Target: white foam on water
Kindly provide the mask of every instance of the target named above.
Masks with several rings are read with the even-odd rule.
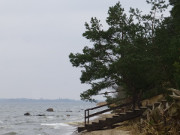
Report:
[[[45,126],[49,126],[54,128],[55,129],[61,129],[63,127],[72,127],[70,125],[63,123],[43,123],[40,125]]]
[[[50,123],[52,124],[47,123],[43,123],[40,125],[45,126],[70,126],[68,124],[62,123]]]
[[[48,119],[53,119],[55,117],[51,116],[47,116]]]
[[[42,123],[41,126],[46,126],[53,127],[51,128],[62,130],[60,129],[66,130],[66,134],[64,131],[63,134],[64,135],[73,135],[71,134],[75,131],[75,127],[69,125],[65,123]]]

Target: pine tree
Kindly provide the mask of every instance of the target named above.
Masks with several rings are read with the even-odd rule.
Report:
[[[140,11],[137,9],[130,8],[129,15],[127,15],[119,2],[116,5],[109,8],[107,20],[106,21],[109,27],[107,30],[104,30],[102,25],[97,18],[92,18],[89,24],[85,23],[86,30],[83,34],[84,37],[92,42],[93,44],[91,47],[87,46],[83,48],[83,53],[79,53],[75,54],[71,53],[69,56],[71,62],[73,66],[83,68],[81,78],[80,77],[81,83],[86,83],[91,85],[91,89],[84,91],[81,95],[82,100],[95,101],[92,97],[94,95],[98,95],[101,90],[112,87],[114,85],[123,87],[129,95],[133,96],[134,101],[145,92],[150,90],[156,86],[157,82],[156,67],[156,63],[153,50],[155,42],[156,29],[159,28],[163,21],[163,18],[156,18],[156,13],[163,11],[163,9],[167,7],[162,0],[157,1],[149,0],[147,2],[152,5],[152,9],[149,14],[142,15]]]

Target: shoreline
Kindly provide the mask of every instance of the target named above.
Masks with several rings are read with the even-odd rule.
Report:
[[[130,130],[129,130],[127,125],[125,124],[127,123],[122,122],[118,127],[111,129],[106,129],[94,131],[84,131],[79,133],[76,131],[74,131],[72,135],[132,135]],[[103,114],[101,115],[100,115],[96,118],[92,120],[90,120],[90,124],[92,122],[95,122],[101,120],[105,118],[110,117],[113,115],[111,114]],[[69,125],[74,126],[76,127],[81,126],[85,123],[82,122],[76,122],[72,123],[69,123]]]
[[[101,130],[88,132],[84,132],[77,134],[80,135],[131,135],[130,132],[131,131],[126,131],[118,129],[119,128],[115,128],[113,129]]]

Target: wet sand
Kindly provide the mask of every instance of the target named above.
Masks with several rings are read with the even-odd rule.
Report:
[[[122,126],[118,127],[117,127],[113,129],[102,130],[94,131],[89,132],[85,131],[78,134],[78,133],[75,134],[80,135],[132,135],[130,131],[127,130],[129,129],[124,128],[126,127],[122,125],[124,124],[119,124]],[[99,117],[95,119],[90,121],[91,122],[89,123],[94,122],[104,119],[108,117],[112,117],[113,114],[102,114],[104,115],[99,115]],[[82,123],[78,123],[78,126],[82,126],[84,124]]]
[[[131,135],[129,131],[125,131],[118,129],[111,129],[107,130],[103,130],[88,132],[83,132],[78,135]]]

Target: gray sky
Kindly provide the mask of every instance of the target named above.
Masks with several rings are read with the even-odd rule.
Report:
[[[63,98],[80,99],[79,96],[82,91],[86,90],[90,86],[81,84],[79,79],[81,74],[80,69],[74,68],[69,61],[68,55],[71,53],[81,52],[83,47],[89,44],[89,41],[83,38],[82,34],[85,30],[84,23],[89,21],[91,17],[96,17],[104,22],[107,15],[108,8],[118,2],[118,0],[0,0],[0,78],[0,98],[49,98],[47,99]],[[129,6],[138,7],[145,12],[148,8],[145,4],[145,0],[121,0],[123,6],[127,11]]]

